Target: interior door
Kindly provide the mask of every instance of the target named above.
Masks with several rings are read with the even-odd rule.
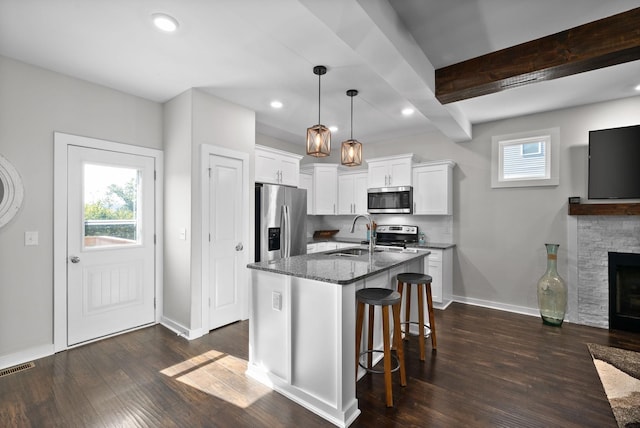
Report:
[[[68,196],[67,219],[68,223],[67,252],[68,346],[77,344],[155,322],[155,266],[154,159],[150,157],[83,147],[70,146],[68,152],[68,173],[67,190]]]
[[[243,309],[243,290],[246,286],[246,267],[247,239],[244,235],[245,228],[242,222],[244,218],[242,196],[245,192],[243,180],[243,162],[239,159],[216,155],[209,155],[209,168],[210,172],[209,185],[209,276],[209,329],[213,329],[242,319]]]

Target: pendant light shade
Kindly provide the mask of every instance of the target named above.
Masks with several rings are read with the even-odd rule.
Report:
[[[346,92],[347,96],[351,97],[351,139],[341,142],[341,164],[347,166],[357,166],[362,164],[362,144],[353,138],[353,97],[357,95],[358,91],[354,89],[351,89]]]
[[[328,128],[321,124],[320,117],[320,80],[322,75],[326,74],[327,70],[326,66],[315,66],[313,70],[314,74],[318,75],[318,124],[307,129],[307,139],[306,144],[307,150],[307,154],[316,157],[325,157],[330,155],[331,147],[331,134]]]

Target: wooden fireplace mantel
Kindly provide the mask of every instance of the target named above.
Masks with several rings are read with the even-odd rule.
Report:
[[[583,204],[568,204],[569,215],[592,215],[609,216],[614,215],[619,216],[640,215],[640,203],[618,203],[596,204]]]

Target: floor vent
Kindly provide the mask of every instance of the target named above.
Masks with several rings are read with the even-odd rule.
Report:
[[[6,376],[12,374],[30,369],[36,366],[33,362],[28,362],[30,363],[26,363],[0,370],[0,377]]]

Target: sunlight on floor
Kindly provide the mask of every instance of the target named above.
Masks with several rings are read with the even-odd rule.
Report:
[[[234,405],[243,408],[248,407],[263,396],[272,391],[271,389],[246,377],[247,361],[215,350],[212,350],[162,370],[161,373]]]

